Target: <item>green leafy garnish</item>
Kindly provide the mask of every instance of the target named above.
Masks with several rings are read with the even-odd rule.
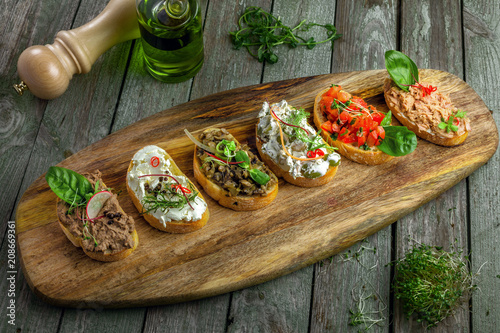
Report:
[[[81,206],[86,205],[87,201],[95,193],[91,183],[83,176],[71,170],[61,167],[51,166],[46,174],[45,178],[49,186],[52,190],[60,199],[73,206]]]
[[[266,61],[271,64],[278,62],[278,57],[273,50],[277,45],[286,44],[291,48],[299,46],[304,46],[308,49],[312,49],[318,44],[331,42],[332,48],[335,40],[341,37],[337,32],[336,28],[331,24],[326,24],[308,23],[303,19],[298,25],[292,28],[283,24],[280,19],[258,7],[251,7],[247,8],[238,21],[238,26],[239,30],[230,32],[230,34],[234,49],[239,49],[244,46],[252,57],[256,58],[260,62]],[[314,26],[322,27],[326,30],[327,36],[324,40],[316,41],[314,37],[304,38],[296,33],[309,31]]]
[[[258,169],[250,169],[249,172],[251,178],[256,182],[261,185],[263,185],[267,184],[270,180],[270,176],[267,174]]]
[[[473,283],[473,276],[468,270],[468,260],[462,258],[462,252],[448,252],[438,247],[433,247],[422,244],[408,252],[405,257],[392,263],[395,267],[396,272],[395,281],[393,285],[395,297],[403,301],[403,308],[406,316],[410,317],[413,313],[417,314],[419,322],[426,321],[429,328],[435,326],[446,317],[453,314],[458,307],[469,299],[471,292],[477,288]]]
[[[236,152],[235,159],[236,162],[242,162],[237,165],[245,169],[249,168],[250,164],[250,160],[248,155],[244,150],[240,150]]]
[[[452,113],[446,122],[442,117],[440,124],[439,122],[438,127],[441,129],[446,130],[447,133],[451,131],[456,132],[459,130],[458,126],[454,124],[456,118],[464,118],[466,114],[466,112],[461,110],[458,110],[454,116]]]
[[[167,181],[166,186],[157,189],[153,189],[148,195],[144,196],[142,203],[145,209],[141,214],[146,214],[152,212],[156,212],[159,210],[164,213],[168,212],[169,209],[174,208],[182,209],[188,202],[194,201],[198,193],[190,182],[188,186],[190,191],[189,195],[185,195],[179,192],[176,188],[171,186],[177,183],[168,183]]]
[[[409,91],[409,86],[419,81],[418,68],[414,62],[407,56],[403,53],[395,50],[390,50],[385,53],[385,65],[388,72],[393,81],[395,82],[398,87],[405,91]]]
[[[414,132],[410,131],[404,126],[383,126],[385,133],[385,137],[377,147],[382,151],[387,154],[393,156],[403,156],[409,154],[415,150],[417,146],[417,138]]]

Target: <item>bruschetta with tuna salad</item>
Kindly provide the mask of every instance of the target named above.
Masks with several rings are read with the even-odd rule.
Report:
[[[238,211],[245,211],[256,210],[268,205],[275,199],[278,192],[278,182],[277,178],[268,167],[255,156],[247,145],[242,145],[225,128],[206,128],[196,139],[188,130],[184,131],[195,144],[193,165],[195,178],[208,195],[225,207]]]
[[[337,148],[340,154],[355,162],[370,165],[378,165],[389,161],[396,156],[403,156],[413,152],[417,144],[416,136],[404,126],[391,126],[391,113],[386,114],[377,110],[375,106],[367,104],[362,98],[355,96],[344,90],[340,85],[332,84],[331,87],[325,89],[316,95],[314,106],[314,122],[317,128],[321,128],[324,139],[331,145]]]
[[[117,195],[112,193],[103,182],[101,172],[85,173],[83,175],[62,167],[50,167],[45,177],[50,187],[58,197],[56,207],[59,224],[64,233],[74,246],[81,247],[86,255],[95,260],[108,262],[124,259],[134,251],[138,245],[138,235],[136,231],[134,219],[123,211],[117,199]]]
[[[262,160],[266,163],[277,176],[292,184],[303,187],[312,187],[324,185],[330,181],[335,175],[340,162],[340,155],[335,152],[335,148],[329,146],[307,121],[310,114],[301,109],[296,109],[284,101],[271,105],[266,101],[258,115],[258,123],[256,129],[256,144]]]
[[[149,145],[137,151],[130,162],[126,179],[128,192],[135,206],[149,224],[159,230],[171,233],[185,233],[197,230],[205,226],[209,218],[209,212],[207,204],[201,194],[187,176],[180,170],[171,157],[164,149],[154,145]]]
[[[435,144],[446,146],[454,146],[463,143],[467,137],[470,130],[470,120],[466,117],[466,112],[458,109],[454,106],[449,96],[439,92],[438,87],[419,80],[418,68],[411,59],[401,52],[391,50],[386,52],[386,67],[391,77],[386,79],[384,83],[384,96],[387,105],[397,119],[420,137]]]

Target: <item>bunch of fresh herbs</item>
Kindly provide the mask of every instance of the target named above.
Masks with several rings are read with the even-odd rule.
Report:
[[[266,61],[271,64],[278,62],[278,57],[274,51],[274,48],[279,45],[286,44],[291,48],[295,48],[298,46],[304,46],[308,49],[312,49],[318,44],[331,42],[332,48],[335,40],[341,37],[337,32],[336,28],[331,24],[319,24],[303,20],[296,26],[292,28],[283,24],[280,18],[273,15],[265,11],[259,7],[248,7],[239,19],[238,24],[239,30],[230,32],[231,38],[235,49],[239,49],[244,46],[249,53],[260,62]],[[326,31],[328,37],[323,40],[317,41],[312,37],[306,38],[299,36],[299,32],[308,32],[314,26],[323,27]]]
[[[395,267],[396,274],[393,285],[395,297],[403,302],[404,314],[409,318],[413,313],[417,314],[419,322],[427,321],[427,328],[435,326],[441,321],[454,313],[457,308],[469,299],[471,292],[477,288],[473,283],[473,275],[469,272],[467,257],[462,256],[462,251],[456,251],[448,252],[439,247],[434,247],[423,244],[415,247],[405,255],[405,257],[392,263]]]

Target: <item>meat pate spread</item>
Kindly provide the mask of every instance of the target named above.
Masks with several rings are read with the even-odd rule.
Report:
[[[104,204],[97,216],[102,216],[104,217],[91,221],[85,221],[86,217],[85,207],[77,207],[68,213],[70,205],[60,199],[57,204],[57,214],[59,219],[63,225],[73,236],[83,239],[82,245],[86,251],[91,252],[117,253],[127,249],[133,248],[134,244],[133,233],[135,229],[134,219],[123,212],[120,208],[116,194],[113,194]],[[99,191],[104,190],[103,182],[101,178],[101,173],[97,170],[96,172],[83,174],[83,176],[89,180],[94,190],[97,182]]]
[[[424,94],[424,90],[419,87],[410,86],[408,92],[401,90],[391,79],[387,78],[384,83],[384,90],[389,101],[396,110],[409,121],[415,124],[419,130],[431,134],[436,133],[445,138],[451,138],[459,136],[470,130],[470,120],[465,117],[454,123],[458,127],[457,131],[451,131],[439,127],[439,123],[446,122],[452,115],[456,115],[459,110],[453,105],[448,95],[436,91],[429,94]],[[424,82],[420,82],[420,85],[427,87],[430,85]]]

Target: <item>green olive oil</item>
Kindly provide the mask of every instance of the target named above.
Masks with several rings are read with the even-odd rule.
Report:
[[[194,76],[201,68],[204,60],[203,37],[200,7],[197,0],[137,0],[137,11],[146,68],[153,77],[164,82],[182,82]]]

